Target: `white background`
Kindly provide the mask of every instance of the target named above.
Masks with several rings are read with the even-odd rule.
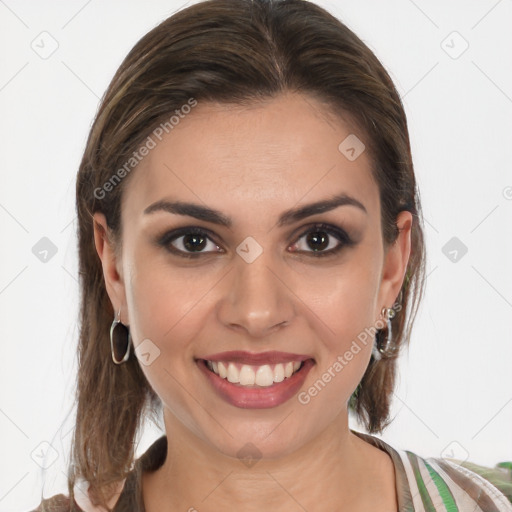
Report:
[[[344,22],[369,45],[390,72],[403,99],[408,117],[414,161],[423,204],[428,255],[426,295],[413,332],[410,350],[400,359],[400,377],[393,408],[394,421],[382,436],[390,445],[426,456],[454,456],[489,466],[512,458],[512,239],[512,75],[510,53],[512,46],[512,0],[454,1],[450,2],[410,0],[380,1],[318,1]],[[88,132],[100,98],[123,58],[140,37],[185,3],[172,1],[1,1],[0,6],[0,37],[2,64],[0,71],[0,139],[2,143],[0,202],[1,249],[0,272],[0,511],[27,511],[38,504],[43,486],[45,495],[66,492],[64,473],[71,435],[78,300],[74,197],[75,177]],[[50,238],[58,252],[44,264],[31,251],[42,237]],[[454,236],[469,249],[457,262],[450,261],[441,249]],[[55,52],[44,60],[31,47],[42,44],[51,49],[51,37],[59,44]],[[138,455],[161,433],[153,428],[147,430],[138,448]],[[457,58],[453,58],[464,46],[464,39],[470,46]],[[45,473],[38,464],[53,462]]]

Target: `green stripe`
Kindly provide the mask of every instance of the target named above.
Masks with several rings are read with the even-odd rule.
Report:
[[[458,512],[458,508],[455,501],[454,497],[451,491],[440,475],[424,460],[424,463],[428,470],[430,475],[434,482],[442,499],[447,512]]]
[[[412,467],[413,471],[418,487],[422,501],[424,506],[425,512],[436,512],[436,508],[434,506],[431,498],[426,487],[419,469],[417,459],[417,455],[409,451],[406,451],[408,457]]]

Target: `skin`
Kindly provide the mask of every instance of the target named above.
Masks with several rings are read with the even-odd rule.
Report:
[[[385,249],[382,238],[379,193],[370,171],[370,161],[366,152],[350,162],[337,147],[354,130],[345,122],[332,116],[312,98],[289,93],[248,108],[200,102],[143,160],[127,182],[122,201],[122,246],[117,257],[101,212],[94,215],[96,249],[103,265],[106,288],[115,310],[122,309],[121,321],[129,326],[135,348],[148,338],[161,353],[149,366],[141,365],[150,384],[162,400],[168,445],[167,460],[158,471],[143,476],[143,495],[147,511],[180,510],[216,511],[238,509],[248,511],[351,510],[397,511],[394,471],[390,456],[349,432],[347,402],[360,381],[369,362],[372,347],[370,342],[305,406],[294,397],[278,407],[254,410],[238,408],[219,398],[196,365],[194,358],[228,350],[266,351],[275,350],[310,355],[316,362],[300,391],[307,390],[345,352],[364,329],[377,324],[382,307],[392,307],[400,291],[410,253],[411,213],[402,211],[396,220],[400,233],[396,243]],[[196,225],[213,233],[199,258],[189,259],[174,255],[154,241],[169,230]],[[218,209],[234,221],[231,228],[162,211],[144,215],[144,208],[163,198],[192,202]],[[316,221],[344,229],[356,243],[333,255],[317,258],[304,233]],[[353,206],[343,206],[301,220],[290,226],[277,227],[277,218],[285,210],[328,198],[342,191],[363,203],[368,213]],[[264,250],[258,258],[248,264],[235,250],[247,236],[253,237]],[[236,454],[248,442],[255,444],[262,458],[248,469]],[[331,234],[328,250],[341,243]],[[185,251],[181,237],[172,244]]]

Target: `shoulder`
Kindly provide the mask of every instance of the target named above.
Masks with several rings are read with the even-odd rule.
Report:
[[[498,489],[498,495],[502,495],[506,497],[508,502],[512,504],[512,461],[502,462],[493,467],[489,467],[478,465],[470,461],[466,461],[448,460],[457,470],[473,480],[478,479],[482,486],[491,492]],[[512,510],[512,505],[509,509]]]
[[[411,491],[416,493],[423,503],[436,503],[442,504],[450,510],[449,505],[456,507],[460,510],[477,510],[503,512],[512,511],[512,463],[500,463],[493,468],[478,465],[468,461],[434,457],[424,458],[410,451],[404,451],[402,456],[405,460],[404,464],[411,487]]]
[[[353,433],[389,454],[394,464],[397,496],[400,510],[421,512],[439,510],[454,510],[478,512],[512,512],[512,462],[501,462],[492,468],[479,465],[472,462],[446,458],[431,457],[427,458],[410,451],[395,447],[378,437],[352,430]]]
[[[167,439],[165,435],[157,439],[135,462],[134,466],[125,479],[119,481],[112,500],[109,504],[113,511],[125,511],[136,512],[144,509],[142,498],[141,478],[143,472],[155,470],[161,466],[165,460],[167,447]],[[78,481],[74,487],[74,499],[70,500],[69,495],[59,494],[42,501],[38,508],[30,512],[104,512],[104,509],[93,505],[89,494],[87,481]]]

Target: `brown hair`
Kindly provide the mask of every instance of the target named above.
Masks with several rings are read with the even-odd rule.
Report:
[[[89,135],[77,178],[76,193],[78,217],[80,300],[79,368],[77,382],[77,411],[68,484],[71,498],[75,481],[79,477],[89,482],[92,495],[104,506],[108,498],[103,492],[109,485],[125,477],[133,464],[135,439],[147,414],[160,412],[161,403],[147,381],[133,352],[126,364],[115,366],[111,359],[109,333],[114,314],[105,286],[101,263],[94,247],[92,213],[104,212],[113,237],[120,248],[121,230],[120,206],[123,190],[130,176],[126,176],[106,193],[97,193],[133,155],[152,131],[189,100],[247,104],[273,97],[285,91],[302,93],[320,100],[328,110],[351,119],[363,133],[372,163],[372,173],[380,191],[383,240],[386,246],[394,242],[398,234],[396,218],[400,211],[407,210],[413,214],[412,250],[401,292],[402,306],[392,321],[394,340],[399,346],[407,343],[423,290],[425,257],[419,195],[416,188],[406,117],[400,98],[389,75],[369,48],[346,26],[322,8],[304,0],[210,0],[190,6],[171,16],[143,37],[128,54],[113,78],[102,100]],[[395,381],[395,358],[374,361],[373,357],[349,405],[370,433],[379,432],[388,424],[390,403]]]

